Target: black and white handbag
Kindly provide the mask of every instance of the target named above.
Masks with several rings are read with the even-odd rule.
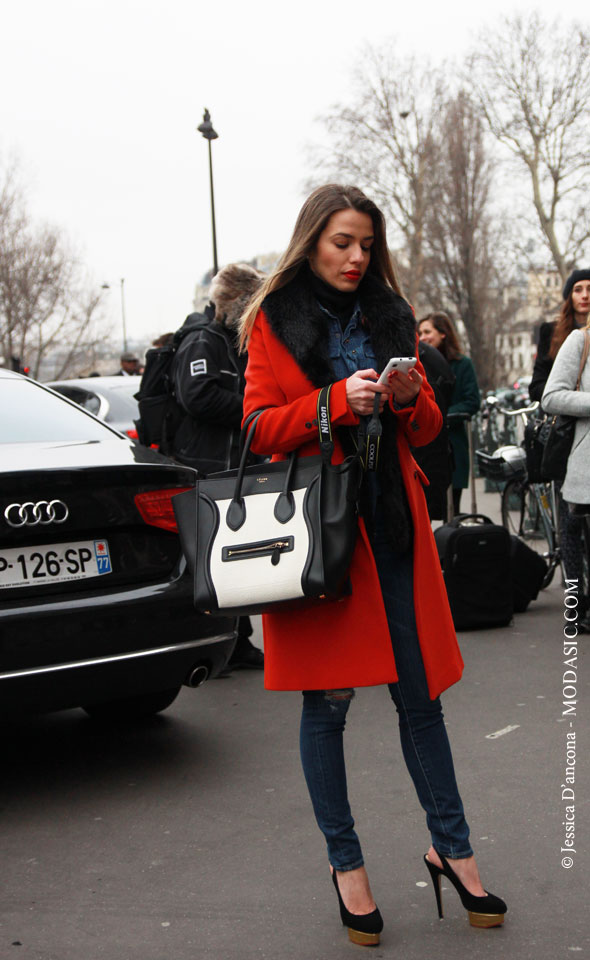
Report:
[[[339,464],[332,463],[333,444],[329,405],[330,385],[318,392],[317,417],[321,452],[320,456],[298,457],[295,450],[286,460],[246,466],[251,443],[261,411],[249,418],[239,467],[198,480],[195,489],[176,496],[173,500],[183,550],[194,579],[194,603],[199,610],[209,613],[237,614],[260,613],[278,605],[313,599],[337,599],[350,591],[348,573],[358,530],[358,498],[363,468],[359,455],[349,457]]]

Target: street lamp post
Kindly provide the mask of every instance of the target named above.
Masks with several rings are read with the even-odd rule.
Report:
[[[196,128],[208,142],[211,207],[212,223],[213,253],[213,276],[217,273],[218,269],[217,254],[216,233],[213,180],[211,141],[218,138],[219,136],[213,127],[209,111],[205,108],[202,123]]]
[[[127,352],[127,343],[126,320],[125,305],[124,286],[125,280],[121,277],[120,282],[121,308],[123,343],[123,352]],[[107,290],[111,288],[109,283],[102,283],[102,289]]]
[[[120,281],[121,303],[122,321],[123,343],[123,351],[127,353],[127,344],[126,321],[125,307],[124,284],[124,278],[121,278]]]

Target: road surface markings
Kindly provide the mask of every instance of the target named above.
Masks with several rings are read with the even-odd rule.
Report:
[[[486,739],[495,739],[513,731],[519,728],[520,724],[514,724],[506,727],[493,733],[486,735]]]

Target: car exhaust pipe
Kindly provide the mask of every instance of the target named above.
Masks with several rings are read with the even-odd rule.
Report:
[[[192,668],[188,674],[184,682],[185,685],[192,688],[196,688],[202,685],[207,679],[209,675],[209,668],[202,664]]]

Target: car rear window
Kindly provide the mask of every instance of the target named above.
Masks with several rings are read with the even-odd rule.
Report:
[[[52,388],[75,402],[80,406],[109,423],[127,420],[136,420],[139,416],[138,404],[133,395],[139,389],[136,381],[129,386],[124,378],[121,378],[121,384],[104,386],[99,384],[94,390],[90,387],[86,388],[66,383],[49,384]]]
[[[0,443],[79,441],[103,441],[109,438],[115,439],[116,435],[104,425],[95,421],[81,410],[30,380],[9,378],[5,380],[0,379]]]
[[[125,419],[132,420],[138,418],[139,414],[138,406],[137,402],[131,394],[126,390],[110,389],[105,395],[109,405],[109,412],[106,418],[107,422],[125,420]],[[137,385],[136,389],[140,389]]]
[[[96,394],[84,390],[80,388],[58,385],[52,388],[59,393],[65,396],[93,414],[98,415],[100,408],[100,399]]]

